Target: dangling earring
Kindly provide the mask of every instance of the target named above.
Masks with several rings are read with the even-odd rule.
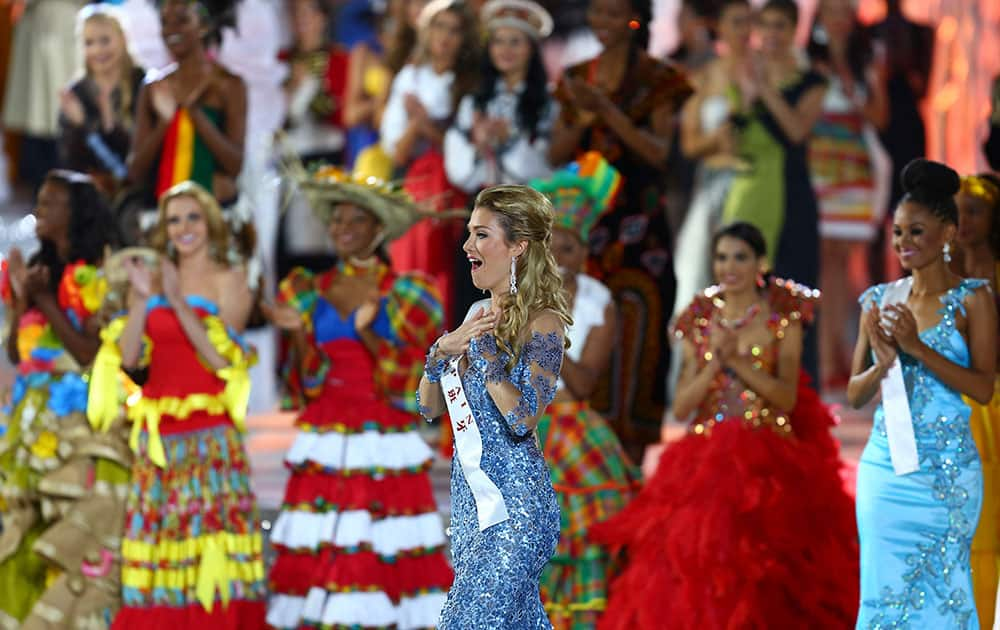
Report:
[[[756,284],[758,288],[763,289],[765,286],[765,281],[763,273],[759,272],[756,277]]]
[[[952,259],[951,253],[950,252],[951,248],[950,247],[950,243],[946,242],[943,248],[943,258],[945,263],[950,263]]]
[[[511,261],[510,278],[510,292],[512,295],[516,295],[518,291],[517,285],[516,272],[516,264],[517,256],[514,256]]]

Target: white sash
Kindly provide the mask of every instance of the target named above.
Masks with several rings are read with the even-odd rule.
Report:
[[[498,488],[480,467],[483,450],[482,437],[476,421],[469,406],[459,374],[460,357],[451,360],[440,381],[450,417],[457,455],[464,475],[475,501],[480,531],[484,531],[491,526],[506,521],[509,517],[503,496]]]
[[[903,475],[919,470],[919,459],[911,412],[908,401],[900,360],[898,355],[881,382],[882,405],[891,461],[896,475]],[[880,306],[882,309],[891,304],[906,303],[912,288],[912,276],[897,281],[888,286],[883,295]]]

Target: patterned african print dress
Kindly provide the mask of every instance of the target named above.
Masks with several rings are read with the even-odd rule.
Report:
[[[215,372],[205,364],[181,326],[180,320],[165,298],[156,295],[148,299],[141,362],[148,374],[140,395],[130,401],[128,414],[133,423],[129,442],[135,454],[127,500],[122,558],[123,606],[112,627],[175,630],[179,628],[215,628],[247,630],[264,627],[265,589],[261,539],[256,502],[250,487],[250,470],[242,435],[250,384],[247,370],[256,357],[235,332],[223,325],[217,305],[201,296],[189,295],[184,298],[204,325],[211,344],[229,364]],[[113,414],[116,395],[121,357],[118,343],[127,323],[127,317],[118,317],[102,331],[103,343],[91,377],[90,418],[99,420]]]
[[[119,423],[107,434],[95,435],[86,418],[88,384],[80,368],[39,309],[31,307],[18,319],[17,350],[19,361],[9,402],[0,416],[0,517],[4,531],[0,537],[0,628],[18,628],[22,622],[48,628],[69,628],[71,623],[96,629],[107,627],[120,604],[120,550],[130,455]],[[60,308],[74,326],[81,330],[100,308],[108,284],[93,266],[80,262],[65,266],[56,296]],[[0,294],[9,312],[13,305],[6,261],[0,279]]]
[[[561,533],[555,555],[543,571],[541,581],[541,597],[555,630],[578,630],[593,629],[606,605],[606,594],[612,568],[607,552],[589,537],[590,527],[615,515],[626,505],[641,484],[641,474],[625,454],[619,441],[604,419],[584,401],[561,399],[549,405],[537,428],[539,438],[561,509]],[[612,298],[610,291],[598,281],[584,274],[578,274],[572,314],[573,322],[567,333],[571,343],[566,355],[574,361],[580,361],[591,329],[604,325],[605,311]],[[560,379],[556,391],[568,392]]]
[[[440,332],[442,317],[440,301],[431,283],[416,275],[395,276],[384,263],[368,269],[342,263],[318,277],[297,268],[280,285],[279,300],[301,312],[310,342],[306,357],[289,355],[284,374],[295,404],[305,403],[296,423],[299,433],[285,460],[291,472],[282,508],[270,538],[279,555],[269,577],[272,593],[267,622],[275,628],[322,627],[392,628],[400,630],[435,627],[453,575],[443,553],[446,541],[428,473],[434,455],[418,434],[414,392],[422,369],[424,352]],[[327,290],[339,275],[373,274],[380,293],[379,311],[370,329],[379,337],[378,353],[371,353],[354,329],[356,310],[343,317],[327,298]]]
[[[657,439],[667,398],[666,381],[670,358],[667,327],[674,304],[675,282],[671,239],[664,209],[664,168],[648,164],[598,118],[583,134],[578,152],[599,151],[621,174],[625,183],[611,212],[604,216],[590,234],[591,264],[588,272],[606,284],[622,307],[619,321],[621,341],[612,356],[612,366],[591,402],[613,427],[630,455],[637,459],[641,456],[643,447]],[[618,90],[608,96],[637,127],[649,129],[653,110],[665,103],[672,103],[676,112],[691,90],[683,73],[639,52],[626,72]],[[566,75],[592,83],[597,79],[595,59],[566,69]],[[562,118],[572,122],[581,114],[566,93],[559,89]]]

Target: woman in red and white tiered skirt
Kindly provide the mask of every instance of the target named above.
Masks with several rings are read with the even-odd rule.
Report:
[[[270,538],[279,555],[269,577],[273,595],[266,620],[275,628],[324,627],[411,629],[434,627],[453,577],[444,555],[445,538],[428,474],[433,454],[418,434],[411,371],[422,367],[422,350],[441,322],[440,303],[433,288],[416,276],[395,276],[381,260],[369,267],[343,262],[317,277],[297,268],[281,285],[279,302],[296,310],[304,322],[304,342],[293,343],[285,379],[293,393],[303,394],[308,402],[296,423],[299,433],[285,460],[292,472],[282,508]],[[375,354],[365,345],[355,327],[358,309],[343,318],[328,297],[361,277],[379,289],[378,311],[367,328],[379,341]]]

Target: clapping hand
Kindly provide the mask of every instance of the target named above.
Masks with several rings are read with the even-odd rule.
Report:
[[[377,290],[373,288],[362,304],[357,309],[355,313],[354,322],[355,330],[359,333],[369,328],[373,323],[378,313],[380,295]]]
[[[160,263],[162,288],[167,301],[172,305],[176,305],[184,300],[180,287],[179,275],[176,267],[173,262],[166,258],[161,258]]]
[[[437,342],[438,352],[447,357],[453,357],[462,355],[468,350],[470,341],[494,329],[499,318],[497,311],[491,308],[483,308],[470,318],[457,329],[441,337]]]
[[[178,101],[171,87],[165,79],[150,85],[151,102],[156,113],[163,122],[170,122],[173,118],[178,108]]]
[[[886,325],[887,331],[900,350],[912,356],[916,356],[920,351],[922,343],[919,337],[918,325],[912,312],[905,304],[891,304],[886,307],[884,314],[887,320]]]
[[[24,285],[27,273],[27,269],[22,254],[18,248],[12,247],[8,255],[8,273],[12,291],[15,300],[19,301],[23,301],[26,296],[24,292]]]
[[[84,124],[85,120],[85,114],[83,106],[79,99],[70,89],[66,88],[59,92],[60,105],[60,109],[62,113],[69,122],[76,126],[80,126]]]
[[[875,356],[876,366],[884,371],[888,369],[894,362],[898,353],[892,337],[883,328],[883,319],[881,311],[877,305],[872,305],[866,324],[866,329],[872,351]]]
[[[28,267],[24,275],[23,286],[23,292],[26,297],[36,300],[41,295],[47,293],[51,293],[50,280],[50,273],[48,268],[40,264],[36,264]]]
[[[128,276],[130,289],[134,301],[142,302],[148,299],[152,293],[152,282],[150,270],[140,258],[131,258],[124,260],[123,265]]]

